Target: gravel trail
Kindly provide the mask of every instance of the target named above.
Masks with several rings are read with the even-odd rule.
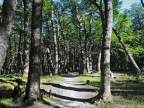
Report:
[[[90,88],[84,84],[80,82],[75,78],[77,75],[78,74],[70,73],[72,74],[68,74],[62,77],[59,83],[60,84],[53,84],[51,88],[51,94],[54,98],[53,99],[51,103],[50,101],[51,108],[99,108],[99,107],[95,105],[90,103],[92,99],[96,94],[95,89]]]

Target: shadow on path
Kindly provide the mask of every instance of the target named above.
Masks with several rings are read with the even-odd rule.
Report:
[[[98,106],[95,106],[95,105],[91,103],[96,94],[96,91],[98,91],[94,88],[90,88],[84,84],[76,80],[78,79],[74,78],[79,75],[76,73],[71,73],[69,74],[63,75],[59,83],[60,84],[48,83],[42,83],[45,85],[51,85],[51,90],[49,91],[41,90],[45,96],[53,96],[53,98],[52,102],[46,103],[47,104],[54,106],[56,106],[56,108],[87,108],[98,108]]]
[[[87,87],[83,88],[79,88],[73,87],[64,86],[59,84],[49,83],[42,83],[45,85],[50,85],[57,88],[61,89],[70,90],[76,91],[89,92],[96,92],[97,90],[96,89],[86,88]],[[84,84],[77,84],[77,86],[82,85],[86,85]]]
[[[83,99],[85,98],[82,99],[78,98],[74,98],[60,95],[55,93],[51,93],[46,91],[42,89],[41,88],[41,92],[48,96],[51,95],[55,97],[68,100],[75,101],[83,102],[87,102],[91,103],[94,97],[90,98]]]

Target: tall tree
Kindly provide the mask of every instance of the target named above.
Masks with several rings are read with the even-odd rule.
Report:
[[[53,33],[54,42],[54,46],[55,60],[55,67],[54,74],[58,74],[58,48],[57,41],[56,30],[54,20],[54,9],[53,0],[51,0],[52,11],[51,12],[51,20]]]
[[[100,90],[98,95],[102,98],[103,98],[104,101],[111,101],[112,98],[111,97],[110,82],[110,47],[111,41],[112,29],[113,17],[113,13],[112,0],[104,0],[105,8],[105,27],[103,31],[102,47],[101,52],[101,67],[102,65],[101,70],[101,83]]]
[[[28,80],[26,88],[26,94],[24,100],[24,101],[30,99],[36,99],[36,100],[40,98],[40,80],[41,68],[40,70],[41,61],[40,57],[41,47],[40,45],[41,41],[42,23],[42,8],[43,0],[33,0],[32,3],[32,26],[31,33],[32,31],[31,36],[31,45],[30,58],[29,71]]]
[[[102,44],[101,53],[101,81],[100,88],[99,92],[97,96],[98,99],[103,99],[105,101],[110,101],[112,100],[111,96],[110,81],[110,47],[111,41],[112,29],[113,17],[113,13],[112,0],[104,0],[104,5],[106,6],[104,7],[105,11],[103,13],[102,6],[102,0],[100,1],[100,5],[99,5],[94,1],[96,0],[89,0],[99,9],[102,22],[103,32]]]
[[[11,29],[14,18],[15,12],[17,1],[18,0],[4,0],[2,14],[2,21],[0,23],[0,70],[1,70],[3,63],[4,63],[7,52],[7,48],[9,40],[10,32],[11,34]]]
[[[24,57],[23,60],[24,64],[22,65],[24,65],[23,72],[23,77],[28,77],[29,65],[29,44],[28,29],[28,6],[29,0],[23,0],[24,6],[24,49],[23,53]]]

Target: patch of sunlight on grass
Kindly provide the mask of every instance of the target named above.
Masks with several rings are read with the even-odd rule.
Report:
[[[86,81],[89,80],[90,82],[89,86],[90,84],[90,86],[99,87],[100,85],[100,77],[98,76],[93,76],[89,74],[90,75],[85,74],[87,75],[81,75],[76,78],[79,80],[79,81],[84,83],[85,85],[86,83]]]
[[[7,74],[3,75],[0,75],[0,82],[5,83],[10,83],[16,86],[18,84],[13,80],[17,79],[21,79],[21,74],[11,74],[5,75]]]
[[[51,78],[50,75],[45,75],[47,76],[42,76],[40,77],[41,83],[48,82],[55,82],[60,81],[58,80],[62,77],[58,75],[53,75]]]
[[[0,103],[6,105],[10,105],[8,104],[12,103],[13,99],[12,98],[8,98],[6,99],[0,99]]]
[[[53,98],[53,96],[49,97],[43,97],[43,99],[47,102],[51,102]]]
[[[4,84],[0,84],[0,88],[6,90],[13,90],[14,88],[14,86],[8,83],[2,83]]]

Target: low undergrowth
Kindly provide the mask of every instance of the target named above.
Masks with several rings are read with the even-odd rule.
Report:
[[[11,98],[6,98],[4,99],[0,99],[0,104],[9,105],[11,102],[12,104],[13,99]]]
[[[109,103],[100,102],[100,106],[103,108],[143,108],[144,104],[144,82],[143,84],[144,79],[144,75],[142,74],[139,76],[138,76],[135,74],[130,72],[126,72],[116,73],[114,71],[114,74],[116,77],[117,78],[112,81],[111,82],[111,90],[113,98],[113,101]],[[86,83],[88,79],[90,81],[89,86],[92,86],[98,88],[100,87],[100,75],[99,73],[96,73],[92,74],[88,74],[82,75],[76,78],[80,81],[86,84]]]
[[[21,91],[23,92],[25,91],[27,79],[26,78],[22,78],[22,75],[20,74],[9,74],[7,75],[0,75],[0,105],[4,105],[6,106],[10,104],[14,104],[13,101],[12,95],[11,95],[14,88],[14,87],[18,85],[18,83],[23,83],[21,84],[20,85]],[[61,76],[57,75],[55,75],[51,77],[48,75],[44,75],[46,76],[41,76],[40,79],[40,86],[42,90],[44,88],[42,87],[47,88],[48,88],[48,85],[45,85],[45,83],[54,83],[58,82]],[[50,97],[45,97],[43,98],[44,100],[49,102],[50,101],[52,100],[52,96]]]
[[[46,76],[41,76],[40,79],[41,81],[40,82],[42,83],[50,82],[53,83],[51,82],[56,83],[58,81],[60,81],[58,80],[62,77],[59,75],[55,75],[51,77],[50,75],[44,75]]]

